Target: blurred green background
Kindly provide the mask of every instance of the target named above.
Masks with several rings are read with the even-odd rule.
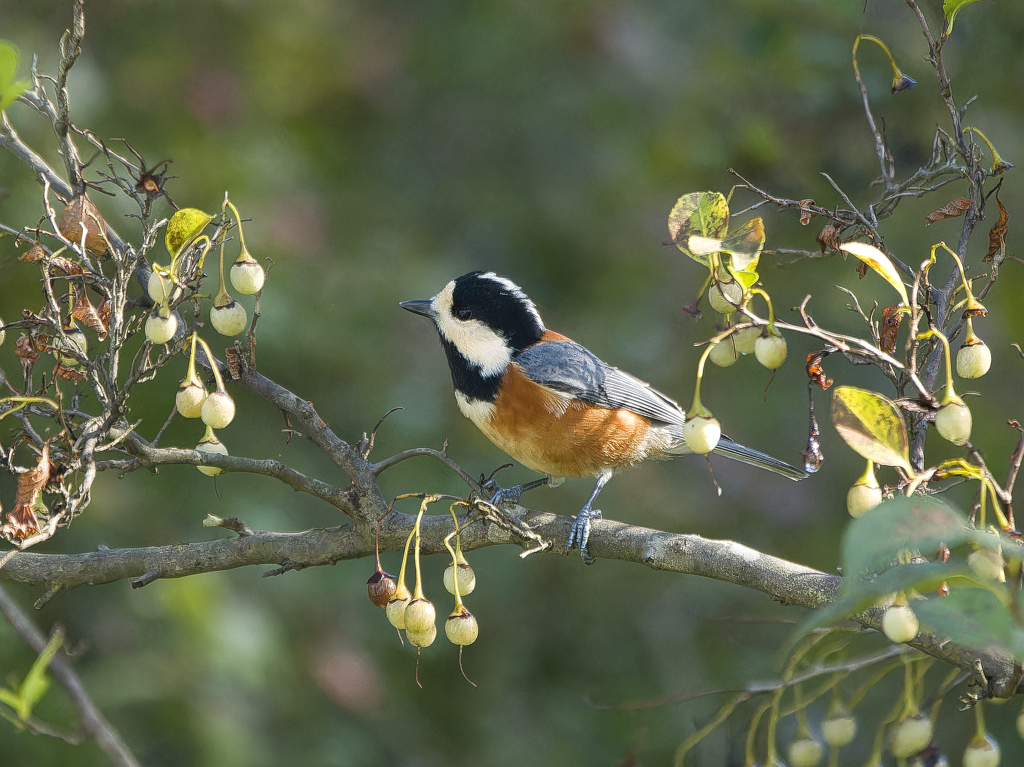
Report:
[[[881,35],[919,87],[892,98],[888,64],[876,48],[861,47],[861,69],[902,175],[926,160],[936,124],[947,126],[918,23],[904,4],[874,0],[674,2],[670,0],[521,2],[195,0],[173,3],[112,0],[89,4],[84,52],[71,77],[74,121],[104,137],[127,137],[151,164],[172,157],[169,191],[178,204],[214,210],[227,190],[245,217],[253,255],[274,258],[259,328],[260,371],[312,402],[339,434],[353,441],[391,407],[404,406],[379,432],[375,456],[449,440],[451,456],[474,475],[506,461],[456,410],[445,362],[430,326],[396,307],[400,300],[427,297],[466,270],[491,268],[522,285],[552,326],[688,404],[700,341],[713,325],[681,316],[705,275],[667,242],[666,216],[679,194],[732,187],[729,166],[780,196],[841,203],[819,173],[827,172],[862,206],[872,201],[878,168],[849,59],[854,36]],[[59,620],[84,653],[77,666],[98,703],[147,765],[499,765],[666,764],[678,743],[715,712],[720,697],[650,708],[601,708],[738,685],[776,675],[779,649],[803,614],[738,587],[607,561],[585,569],[577,557],[519,556],[509,548],[472,553],[479,585],[468,601],[482,632],[463,660],[476,689],[459,675],[455,649],[442,640],[424,653],[415,685],[413,655],[364,595],[369,560],[263,579],[255,568],[130,588],[126,582],[59,595],[33,617],[46,628]],[[718,461],[719,499],[700,459],[646,465],[615,479],[600,498],[606,517],[655,528],[727,538],[831,572],[846,521],[844,494],[863,467],[827,423],[827,398],[818,393],[826,462],[820,474],[798,484]],[[345,522],[335,511],[262,477],[226,476],[213,481],[187,466],[99,479],[87,514],[38,551],[69,552],[211,539],[204,515],[237,515],[257,529],[296,530]],[[978,95],[968,114],[1011,162],[1024,162],[1024,4],[985,2],[961,13],[945,57],[959,103]],[[807,428],[804,356],[817,347],[800,337],[764,400],[767,372],[749,359],[709,374],[703,398],[733,438],[798,463]],[[1019,265],[1009,262],[977,331],[994,349],[993,372],[974,387],[975,438],[999,475],[1015,443],[1005,419],[1020,418],[1021,361],[1009,344],[1020,339]],[[834,283],[853,288],[864,305],[893,303],[892,291],[873,275],[859,282],[852,263],[765,254],[760,272],[784,320],[808,292],[813,317],[836,330],[863,331]],[[287,444],[278,412],[245,392],[235,392],[242,416],[220,435],[234,454],[278,458],[303,471],[342,484],[343,475],[305,441]],[[69,2],[0,0],[0,35],[21,46],[23,76],[34,53],[43,72],[55,73],[58,37],[70,21]],[[932,242],[959,237],[959,220],[924,228],[923,215],[961,192],[955,186],[926,201],[907,200],[881,230],[907,263],[924,259]],[[105,765],[101,751],[25,735],[0,721],[0,762],[6,765]],[[41,216],[38,188],[27,169],[0,153],[0,221],[32,226]],[[9,238],[0,241],[0,312],[6,319],[40,305],[37,270],[21,263]],[[464,492],[456,478],[426,459],[404,463],[382,476],[385,495],[420,490]],[[185,359],[140,391],[131,416],[152,439],[171,407]],[[814,250],[818,228],[764,208],[769,247]],[[700,765],[741,764],[745,717],[742,713],[697,752]],[[49,126],[20,104],[7,113],[25,139],[59,167]],[[583,480],[528,496],[535,507],[574,514],[592,487]],[[5,624],[0,624],[0,675],[23,674],[33,657]],[[1022,757],[1010,704],[988,713],[1009,765]],[[948,704],[939,738],[952,755],[960,753],[974,723]],[[1020,186],[1012,170],[1000,194],[1012,217],[1007,250],[1019,252]],[[878,373],[833,359],[827,369],[836,380],[885,388]],[[120,202],[94,195],[109,221],[132,241],[138,230]],[[161,443],[191,446],[202,436],[195,423],[178,420]],[[38,715],[70,726],[74,713],[56,690]],[[885,684],[862,705],[887,711],[897,687]],[[15,379],[12,338],[0,351],[0,367]],[[442,561],[425,565],[440,603]],[[929,440],[931,460],[954,454],[950,446]],[[988,244],[983,230],[970,251],[976,265]],[[39,592],[10,585],[27,608]],[[4,474],[0,494],[8,505],[14,488]],[[739,191],[734,212],[756,201]],[[505,480],[533,476],[516,466]],[[966,507],[968,488],[950,494]],[[923,3],[934,22],[939,2]]]

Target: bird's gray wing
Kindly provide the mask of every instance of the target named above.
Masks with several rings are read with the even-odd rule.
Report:
[[[512,359],[532,381],[561,394],[585,401],[599,407],[611,409],[626,409],[657,422],[680,425],[684,423],[684,413],[677,403],[640,380],[603,362],[584,347],[574,342],[553,340],[539,343],[515,354]]]

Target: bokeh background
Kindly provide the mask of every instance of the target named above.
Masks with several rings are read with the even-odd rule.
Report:
[[[340,435],[354,441],[391,407],[404,406],[378,433],[376,456],[449,440],[451,456],[473,474],[489,472],[506,459],[457,413],[443,357],[429,325],[397,308],[399,300],[429,297],[451,278],[475,268],[493,269],[517,282],[536,300],[548,324],[687,403],[692,393],[698,342],[713,325],[681,316],[705,275],[667,242],[667,212],[683,192],[731,188],[730,167],[780,196],[841,202],[819,173],[829,173],[860,206],[872,201],[878,167],[850,64],[852,41],[861,32],[882,36],[919,87],[892,98],[888,63],[874,47],[861,47],[861,69],[902,175],[926,160],[936,124],[947,125],[917,21],[903,4],[875,0],[674,2],[670,0],[523,2],[260,0],[112,1],[89,4],[84,52],[71,77],[74,119],[103,137],[127,137],[150,163],[173,158],[168,190],[179,204],[215,210],[226,189],[246,217],[250,250],[276,262],[262,300],[260,370],[312,402]],[[473,765],[666,764],[678,743],[715,712],[721,697],[657,706],[631,706],[775,676],[781,647],[803,614],[737,587],[608,561],[585,569],[576,557],[519,556],[508,548],[473,553],[479,585],[468,601],[482,632],[464,658],[473,689],[459,675],[455,649],[441,640],[422,657],[416,687],[413,655],[364,595],[372,562],[351,562],[264,579],[255,568],[131,588],[126,582],[59,595],[33,617],[45,628],[60,621],[83,654],[77,666],[99,704],[147,765]],[[719,499],[700,459],[647,465],[615,478],[600,499],[605,516],[657,528],[731,539],[832,572],[845,523],[844,493],[863,467],[827,424],[827,398],[817,395],[826,461],[820,474],[798,484],[718,461]],[[336,511],[260,476],[204,477],[190,467],[164,467],[157,475],[101,476],[87,514],[38,551],[60,552],[205,540],[220,533],[200,527],[205,514],[238,515],[255,529],[296,530],[344,523]],[[959,103],[976,94],[966,122],[981,127],[1009,162],[1024,162],[1024,5],[986,1],[961,13],[945,57]],[[751,359],[709,373],[704,398],[732,437],[796,463],[806,439],[805,338],[790,338],[790,357],[764,398],[768,374]],[[1005,419],[1020,418],[1021,361],[1009,343],[1021,340],[1020,266],[1009,262],[977,330],[993,349],[995,364],[972,402],[977,440],[1000,475],[1015,442]],[[854,289],[865,307],[895,301],[874,274],[860,282],[851,262],[765,254],[760,272],[784,319],[808,292],[815,319],[836,329],[863,332],[835,283]],[[221,436],[233,453],[279,459],[331,482],[345,478],[306,441],[286,441],[279,415],[258,399],[236,391],[241,415]],[[71,19],[68,2],[0,0],[0,35],[21,46],[23,74],[35,54],[42,72],[55,72],[59,36]],[[881,230],[908,263],[925,258],[931,243],[958,238],[959,221],[924,227],[923,215],[960,193],[956,186],[926,201],[907,200]],[[14,765],[104,765],[101,751],[21,734],[0,721],[0,763]],[[31,225],[41,216],[38,189],[26,168],[0,153],[0,221]],[[0,314],[39,306],[38,274],[0,239]],[[426,459],[405,462],[382,477],[385,494],[422,490],[464,492],[456,477]],[[172,405],[185,360],[140,390],[131,415],[152,438]],[[770,247],[814,250],[817,227],[763,208]],[[696,754],[701,765],[742,763],[743,711]],[[25,138],[59,167],[48,124],[17,104],[7,114]],[[573,514],[592,487],[581,480],[528,497],[539,508]],[[33,657],[6,625],[0,624],[0,674],[22,675]],[[947,705],[939,738],[951,754],[960,754],[974,722]],[[1010,764],[1022,755],[1011,725],[1018,703],[988,713]],[[1011,171],[1000,193],[1012,216],[1007,249],[1019,253],[1020,184]],[[828,372],[840,381],[883,387],[879,374],[834,359]],[[95,196],[107,219],[131,240],[138,231],[122,203]],[[39,715],[70,726],[74,714],[58,690],[39,707]],[[201,435],[194,422],[174,422],[161,444],[194,445]],[[889,710],[896,680],[868,696],[863,711]],[[0,366],[12,377],[18,367],[10,341],[0,351]],[[425,564],[439,602],[443,561]],[[930,459],[953,455],[948,446],[929,440]],[[982,231],[970,253],[976,265],[988,242]],[[10,585],[26,608],[40,594]],[[532,476],[519,466],[503,476],[520,482]],[[13,485],[2,476],[0,497],[9,504]],[[756,201],[739,191],[734,212]],[[850,750],[864,758],[867,736]],[[925,0],[933,23],[940,2]]]

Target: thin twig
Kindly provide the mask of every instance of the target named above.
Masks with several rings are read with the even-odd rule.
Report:
[[[96,739],[98,745],[116,767],[139,767],[139,763],[125,742],[94,703],[69,661],[62,653],[58,652],[51,661],[49,669],[68,695],[77,710],[83,730]],[[0,586],[0,611],[23,640],[38,654],[47,646],[47,638],[28,618],[4,588]]]

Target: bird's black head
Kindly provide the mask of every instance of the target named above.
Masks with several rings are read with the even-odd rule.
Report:
[[[521,350],[538,342],[546,330],[534,304],[516,284],[491,272],[476,271],[462,276],[450,283],[451,288],[449,314],[456,322],[464,324],[478,321],[501,336],[512,349]],[[447,292],[447,288],[439,297]]]
[[[514,352],[538,343],[546,329],[533,303],[516,284],[491,272],[476,271],[462,276],[450,282],[431,300],[403,302],[403,308],[430,317],[438,329],[457,388],[467,394],[481,392],[483,380],[497,379],[506,368]]]

